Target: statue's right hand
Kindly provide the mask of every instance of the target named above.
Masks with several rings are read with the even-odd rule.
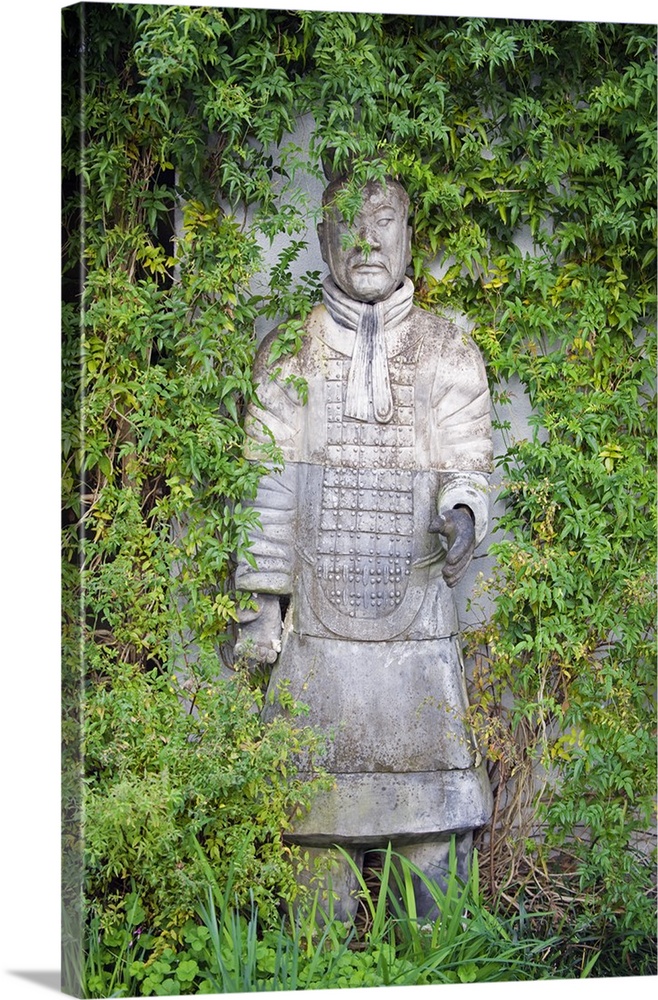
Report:
[[[241,622],[234,650],[235,658],[242,658],[254,663],[273,664],[281,651],[281,632],[282,626],[279,600],[276,595],[258,594],[253,596],[259,605],[256,612],[251,611],[243,617],[250,619]]]
[[[274,663],[280,651],[281,643],[272,641],[268,644],[257,640],[250,636],[251,629],[245,627],[239,631],[239,636],[234,648],[235,657],[255,663],[265,663],[270,664]]]

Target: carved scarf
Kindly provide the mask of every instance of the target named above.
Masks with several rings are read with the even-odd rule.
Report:
[[[339,324],[357,332],[348,380],[344,412],[346,416],[367,422],[369,415],[369,403],[371,392],[375,419],[380,423],[387,423],[393,417],[393,405],[388,366],[385,335],[385,327],[398,322],[410,312],[413,302],[413,282],[405,277],[403,284],[386,300],[372,304],[357,301],[349,298],[329,276],[323,283],[324,303],[332,318]]]

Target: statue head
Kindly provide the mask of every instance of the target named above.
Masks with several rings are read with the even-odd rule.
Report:
[[[336,204],[336,194],[346,181],[338,180],[329,185],[323,194],[323,209],[324,221],[318,225],[318,235],[323,259],[328,266],[333,279],[342,291],[354,300],[371,303],[386,300],[404,281],[405,271],[411,260],[411,229],[408,223],[409,198],[401,185],[392,179],[385,182],[370,181],[364,186],[362,205],[351,226],[346,222]]]

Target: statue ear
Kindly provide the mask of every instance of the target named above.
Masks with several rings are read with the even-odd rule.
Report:
[[[321,254],[323,261],[327,262],[324,223],[320,222],[317,226],[317,234],[320,246]]]
[[[409,225],[407,228],[406,236],[407,240],[406,253],[406,267],[410,266],[412,260],[411,249],[412,232],[412,227]]]

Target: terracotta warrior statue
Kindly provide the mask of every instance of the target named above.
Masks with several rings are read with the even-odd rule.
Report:
[[[308,848],[309,872],[321,856],[329,860],[336,915],[346,920],[356,909],[354,874],[334,845],[341,845],[360,867],[365,852],[388,846],[412,860],[427,877],[440,881],[447,871],[450,840],[455,835],[459,873],[465,877],[474,829],[486,823],[493,805],[488,779],[465,718],[467,698],[453,591],[488,529],[487,477],[492,459],[489,392],[482,358],[473,341],[452,323],[413,306],[413,284],[404,274],[410,262],[409,200],[397,181],[367,183],[357,218],[348,227],[335,203],[341,181],[326,188],[318,237],[330,273],[323,283],[323,302],[309,315],[300,352],[277,363],[276,378],[267,363],[274,331],[261,345],[255,370],[262,409],[252,408],[247,421],[249,457],[261,460],[261,444],[274,438],[286,464],[263,478],[255,504],[263,527],[252,535],[252,552],[258,568],[241,563],[236,584],[253,593],[259,609],[245,616],[235,651],[273,665],[270,688],[286,681],[292,696],[310,707],[306,721],[327,736],[324,757],[304,764],[305,771],[321,764],[335,779],[331,790],[319,794],[307,815],[296,821],[288,839]],[[433,901],[417,879],[418,914],[431,916]],[[303,402],[294,385],[301,376],[309,387]],[[282,597],[289,604],[282,624]]]

